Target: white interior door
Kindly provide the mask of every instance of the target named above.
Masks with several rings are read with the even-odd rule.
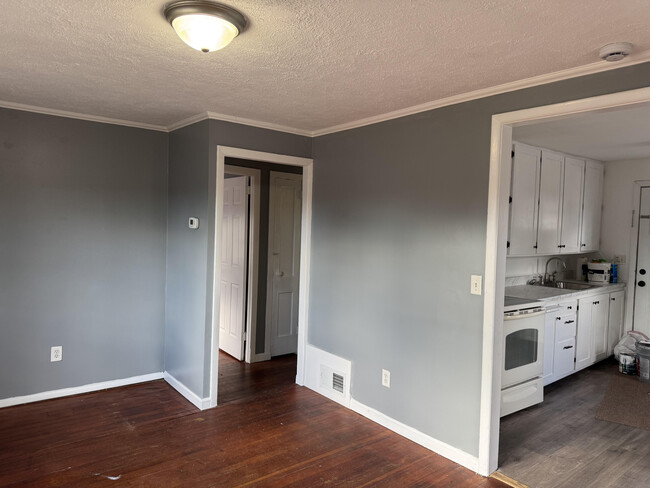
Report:
[[[267,325],[270,329],[271,356],[293,353],[297,353],[298,315],[298,300],[300,265],[300,251],[302,175],[271,172],[270,174],[268,268],[267,313]]]
[[[223,214],[221,266],[220,301],[219,348],[239,360],[244,358],[244,344],[246,296],[247,261],[247,231],[248,209],[248,176],[243,176],[225,179],[223,197]]]
[[[641,200],[639,212],[637,254],[634,296],[634,306],[633,329],[650,336],[650,187],[642,187],[641,192]]]

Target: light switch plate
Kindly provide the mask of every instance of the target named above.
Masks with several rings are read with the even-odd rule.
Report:
[[[482,276],[480,275],[471,275],[471,294],[476,295],[481,295],[482,293]]]
[[[196,217],[190,217],[188,221],[188,227],[191,229],[198,229],[199,227],[199,219]]]

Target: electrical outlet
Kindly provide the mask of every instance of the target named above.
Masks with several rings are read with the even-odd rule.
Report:
[[[615,264],[625,264],[626,262],[626,256],[624,255],[615,255],[613,258],[612,262]]]
[[[383,369],[382,370],[382,386],[389,388],[390,388],[390,371]]]
[[[482,293],[482,276],[480,275],[471,275],[471,288],[470,290],[472,295],[481,295]]]
[[[62,359],[62,346],[52,346],[51,349],[51,362],[61,361]]]

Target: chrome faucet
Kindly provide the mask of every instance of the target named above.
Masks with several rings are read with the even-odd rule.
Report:
[[[562,265],[562,271],[566,270],[567,267],[566,264],[560,257],[555,256],[550,258],[549,258],[546,263],[545,269],[545,273],[542,280],[542,284],[546,283],[546,281],[550,279],[550,281],[555,282],[555,278],[557,271],[554,271],[552,275],[548,275],[548,266],[551,261],[555,260],[559,260]]]

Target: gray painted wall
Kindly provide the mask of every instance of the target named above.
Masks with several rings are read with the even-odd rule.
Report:
[[[314,179],[309,343],[352,361],[352,394],[355,399],[431,436],[476,456],[478,452],[483,297],[469,295],[470,275],[484,272],[491,120],[493,114],[647,86],[650,81],[650,63],[464,103],[369,126],[319,137],[314,140]],[[391,389],[381,387],[381,368],[391,370]]]
[[[211,356],[211,312],[213,304],[213,284],[211,279],[214,267],[213,257],[216,186],[216,145],[221,145],[302,157],[311,157],[312,140],[306,137],[215,120],[206,120],[170,133],[167,277],[167,291],[165,345],[165,369],[201,398],[209,397],[209,376]],[[201,218],[200,228],[194,232],[187,229],[187,219],[190,215]]]
[[[163,350],[167,168],[167,134],[144,130],[4,109],[0,111],[0,399],[163,371]],[[50,363],[50,348],[54,345],[63,345],[63,362]]]
[[[203,390],[203,376],[205,328],[206,321],[205,294],[208,229],[208,165],[209,143],[208,120],[169,133],[169,174],[168,197],[166,315],[165,340],[165,370],[202,398]],[[188,220],[190,216],[199,218],[199,229],[193,230],[188,229]]]

